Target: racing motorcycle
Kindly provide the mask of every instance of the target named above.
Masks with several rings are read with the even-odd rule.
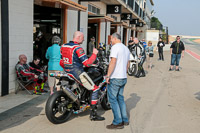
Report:
[[[70,117],[73,113],[78,114],[90,108],[91,94],[92,92],[88,90],[78,81],[69,76],[68,74],[64,72],[59,72],[61,73],[50,73],[50,76],[60,79],[58,84],[60,84],[61,91],[58,91],[49,97],[48,101],[47,101],[45,109],[46,115],[49,121],[55,124],[58,124],[66,122]],[[107,70],[106,65],[101,62],[97,65],[94,65],[88,68],[85,68],[85,72],[89,75],[95,84],[99,86],[100,90],[98,96],[98,101],[101,105],[104,110],[108,110],[110,109],[110,105],[108,101],[107,94],[107,86],[105,78],[105,70]]]

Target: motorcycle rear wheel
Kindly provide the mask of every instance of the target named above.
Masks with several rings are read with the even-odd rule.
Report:
[[[59,92],[55,92],[53,95],[52,94],[49,98],[46,104],[45,110],[47,118],[48,118],[48,120],[54,124],[60,124],[65,122],[69,119],[71,115],[73,110],[72,109],[72,105],[73,107],[72,103],[70,106],[70,100],[67,96],[63,91],[57,91]],[[70,108],[68,107],[71,106]]]

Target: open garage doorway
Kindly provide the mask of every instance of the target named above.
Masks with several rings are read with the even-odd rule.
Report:
[[[60,37],[62,36],[61,27],[61,19],[62,9],[58,8],[47,7],[45,6],[34,5],[34,16],[33,39],[34,40],[33,45],[34,52],[34,57],[38,57],[41,59],[41,63],[45,65],[49,62],[46,60],[45,55],[47,48],[52,45],[51,40],[54,35],[58,35]]]

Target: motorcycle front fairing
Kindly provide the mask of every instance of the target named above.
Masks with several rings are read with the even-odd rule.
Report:
[[[103,78],[103,76],[100,69],[96,67],[90,67],[86,69],[86,71],[89,76],[93,81],[94,82],[96,82],[102,78]]]

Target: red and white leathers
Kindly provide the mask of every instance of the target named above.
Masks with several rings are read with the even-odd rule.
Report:
[[[89,59],[87,57],[82,47],[76,42],[70,41],[69,43],[65,44],[62,45],[61,49],[61,53],[62,59],[60,60],[60,64],[68,74],[70,76],[89,90],[93,90],[92,96],[91,105],[93,105],[97,104],[98,94],[99,87],[95,85],[91,79],[84,70],[83,65],[87,67],[89,67],[96,59],[96,54],[93,53]]]
[[[40,73],[44,72],[42,71],[41,70],[30,67],[28,64],[22,64],[18,63],[17,62],[16,69],[19,75],[20,74],[24,79],[25,80],[29,80],[31,79],[36,82],[36,86],[40,86],[42,82],[43,83],[47,80],[47,76],[46,78],[45,76],[40,74]],[[37,78],[35,78],[35,75],[39,75],[39,77]]]

